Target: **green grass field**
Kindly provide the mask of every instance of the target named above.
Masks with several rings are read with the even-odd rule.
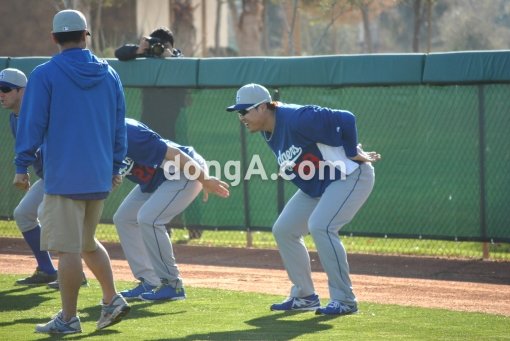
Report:
[[[270,304],[283,298],[278,296],[187,287],[187,300],[155,304],[142,302],[133,302],[131,312],[122,323],[100,331],[95,331],[95,323],[99,316],[100,290],[97,281],[91,280],[91,287],[80,290],[79,311],[82,322],[83,333],[65,336],[69,340],[81,339],[124,340],[129,338],[139,340],[351,340],[509,340],[510,317],[477,313],[456,312],[437,309],[429,309],[376,304],[361,302],[359,314],[341,317],[316,316],[313,312],[289,313],[270,312],[268,308]],[[27,288],[13,285],[16,276],[0,274],[0,340],[41,340],[48,339],[47,335],[34,333],[35,323],[45,323],[60,307],[60,297],[58,292],[42,287]],[[118,289],[130,287],[132,283],[118,282]]]
[[[392,255],[404,255],[478,259],[482,259],[482,243],[476,242],[460,242],[439,240],[411,239],[377,238],[342,236],[341,238],[346,248],[349,253],[362,253]],[[243,231],[224,231],[204,230],[201,239],[189,240],[187,229],[172,229],[172,243],[216,247],[235,247],[242,248],[247,247],[247,233]],[[249,247],[277,249],[277,247],[271,232],[256,231],[251,233],[252,243]],[[491,260],[502,261],[510,261],[510,244],[506,243],[489,244],[489,254]],[[119,242],[118,236],[114,226],[107,224],[100,224],[97,230],[97,236],[101,241],[110,242]],[[0,237],[21,238],[19,231],[13,221],[0,221]],[[315,246],[311,237],[307,236],[305,241],[309,250],[315,250]]]

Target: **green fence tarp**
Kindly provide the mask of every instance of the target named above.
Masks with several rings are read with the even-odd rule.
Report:
[[[251,82],[264,84],[268,86],[300,86],[304,85],[311,86],[340,86],[378,84],[382,85],[399,84],[417,84],[421,82],[423,66],[425,56],[421,54],[411,54],[406,56],[384,55],[333,56],[281,58],[274,57],[240,58],[223,58],[201,59],[200,64],[200,69],[198,82],[200,87],[222,87],[239,86]]]
[[[125,87],[128,116],[159,123],[153,129],[166,132],[179,143],[193,146],[209,161],[217,161],[222,167],[219,175],[232,184],[231,197],[227,201],[212,197],[206,205],[197,199],[178,221],[187,226],[204,228],[269,230],[283,204],[297,189],[287,181],[280,187],[277,182],[255,177],[246,182],[227,178],[229,172],[234,172],[240,159],[249,163],[256,154],[269,175],[277,169],[274,157],[259,135],[247,133],[234,114],[225,112],[225,107],[232,104],[238,87],[248,82],[260,82],[273,91],[278,88],[282,102],[306,104],[310,103],[349,110],[356,114],[361,142],[366,148],[380,152],[384,157],[376,166],[376,186],[367,203],[353,221],[340,233],[356,235],[490,241],[510,241],[510,212],[506,206],[510,199],[510,140],[507,135],[510,128],[510,76],[509,69],[510,51],[488,52],[398,55],[332,56],[288,58],[254,58],[138,60],[127,62],[109,61],[119,73]],[[12,187],[12,172],[3,172],[0,176],[0,217],[10,217],[22,194]],[[13,152],[7,114],[2,114],[0,160],[7,165],[12,164]],[[116,209],[133,185],[126,184],[107,199],[103,216],[104,222],[110,222]],[[3,58],[7,66],[19,68],[29,74],[34,67],[49,59],[43,57]],[[240,144],[241,139],[246,139],[247,153],[243,155]]]
[[[467,52],[435,53],[429,54],[426,59],[423,75],[423,83],[445,84],[444,83],[450,84],[459,83],[459,84],[472,83],[508,82],[510,79],[510,51],[483,51],[478,52]]]

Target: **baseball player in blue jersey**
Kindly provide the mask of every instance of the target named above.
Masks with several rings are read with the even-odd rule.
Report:
[[[357,301],[352,289],[346,252],[338,234],[339,230],[351,221],[371,193],[374,183],[374,170],[371,163],[380,159],[380,155],[374,152],[365,152],[358,143],[355,117],[351,112],[310,105],[306,106],[273,102],[267,88],[257,84],[248,84],[237,90],[236,103],[225,110],[238,112],[240,120],[250,132],[260,132],[277,159],[282,177],[290,179],[299,189],[288,202],[274,224],[272,231],[275,238],[285,267],[292,284],[289,297],[281,303],[273,304],[271,310],[283,311],[306,310],[315,310],[317,314],[342,315],[358,312]],[[310,233],[315,243],[321,263],[328,277],[330,302],[322,308],[312,281],[310,259],[303,237]]]
[[[176,264],[172,246],[165,225],[192,203],[192,202],[203,189],[205,202],[210,192],[224,198],[229,196],[228,184],[213,177],[208,177],[205,161],[193,148],[179,145],[163,138],[144,124],[133,119],[126,119],[128,147],[123,173],[125,177],[137,184],[120,205],[113,219],[118,232],[124,253],[134,276],[140,283],[134,288],[120,292],[127,299],[141,299],[147,301],[178,300],[185,299],[185,292],[179,270]]]
[[[38,209],[43,199],[44,193],[44,182],[42,179],[42,163],[40,151],[37,151],[36,158],[33,165],[34,171],[41,179],[35,182],[24,196],[14,211],[14,219],[26,242],[30,247],[37,263],[37,267],[33,275],[26,278],[17,280],[15,284],[22,285],[40,285],[49,283],[57,279],[57,272],[52,262],[49,252],[40,249],[40,236],[41,230],[37,216]],[[10,122],[10,126],[14,139],[16,139],[18,117],[25,88],[27,81],[25,74],[20,70],[13,68],[8,68],[0,71],[0,100],[2,107],[12,110],[9,118]]]

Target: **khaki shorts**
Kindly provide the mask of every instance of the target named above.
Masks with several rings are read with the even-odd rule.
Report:
[[[41,227],[41,250],[72,253],[91,252],[96,250],[98,246],[96,242],[95,235],[96,227],[99,222],[104,206],[104,200],[73,200],[62,196],[45,194],[43,199],[40,219]]]

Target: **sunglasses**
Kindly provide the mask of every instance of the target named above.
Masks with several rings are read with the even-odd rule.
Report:
[[[245,116],[249,111],[257,107],[262,104],[267,102],[268,101],[264,100],[251,106],[245,109],[239,110],[238,112],[241,116]]]
[[[8,93],[12,91],[13,89],[14,88],[6,87],[0,87],[0,91],[3,93]]]

